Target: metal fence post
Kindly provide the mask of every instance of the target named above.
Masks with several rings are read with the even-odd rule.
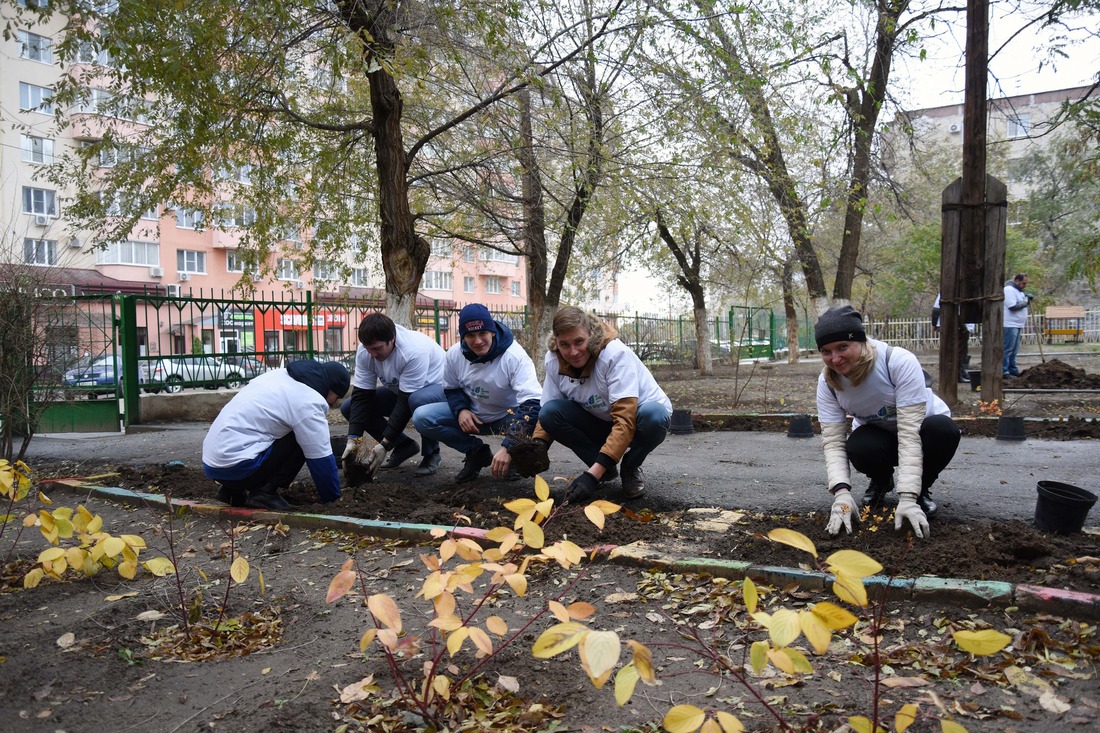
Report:
[[[116,373],[122,373],[122,399],[123,403],[122,418],[124,427],[141,423],[140,408],[140,375],[138,361],[136,296],[132,295],[121,296],[117,295],[112,300],[112,307],[119,305],[117,320],[113,319],[118,330],[118,336],[121,349],[121,364],[116,364]]]
[[[440,319],[439,306],[439,299],[433,299],[433,323],[436,343],[441,345]]]

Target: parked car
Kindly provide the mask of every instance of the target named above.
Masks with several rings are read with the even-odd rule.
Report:
[[[116,356],[105,356],[94,360],[87,364],[66,371],[63,377],[64,386],[77,389],[93,398],[99,395],[114,395],[121,390],[121,379],[116,388]],[[145,372],[143,368],[139,368],[139,383],[145,383]]]
[[[152,391],[158,392],[162,384],[166,392],[174,394],[179,392],[186,386],[201,386],[212,390],[224,385],[235,390],[245,381],[240,367],[227,365],[222,359],[210,356],[175,356],[158,359],[150,367],[148,381],[154,385]]]
[[[220,357],[230,369],[235,367],[240,372],[246,382],[268,370],[267,365],[259,359],[253,356],[243,355],[228,355]]]

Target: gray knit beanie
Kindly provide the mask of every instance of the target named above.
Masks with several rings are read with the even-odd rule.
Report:
[[[815,326],[815,337],[818,349],[827,344],[840,341],[848,341],[867,342],[867,337],[864,328],[861,314],[849,305],[828,309],[818,320]]]

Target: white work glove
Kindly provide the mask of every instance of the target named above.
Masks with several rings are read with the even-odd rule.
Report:
[[[340,460],[340,465],[346,468],[350,459],[354,462],[354,455],[357,449],[358,443],[357,437],[349,436],[343,453]]]
[[[899,493],[899,501],[895,513],[895,530],[902,529],[905,521],[909,522],[916,537],[921,539],[930,536],[930,528],[926,515],[917,503],[917,495],[910,493]]]
[[[384,461],[388,451],[380,442],[371,449],[367,456],[366,462],[368,474],[372,478]]]
[[[838,489],[835,494],[826,530],[831,535],[838,535],[842,526],[850,535],[852,531],[852,518],[859,522],[859,510],[853,497],[848,489]]]

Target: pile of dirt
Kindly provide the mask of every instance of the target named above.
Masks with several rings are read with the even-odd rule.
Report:
[[[725,533],[699,532],[678,508],[654,506],[642,509],[634,503],[608,518],[602,531],[593,526],[579,507],[564,507],[545,524],[547,540],[568,539],[583,547],[629,544],[641,540],[659,545],[686,544],[693,555],[793,567],[812,562],[807,554],[767,540],[767,531],[784,526],[806,534],[816,543],[821,558],[838,549],[858,549],[880,561],[889,575],[912,578],[924,575],[1037,584],[1100,593],[1100,538],[1082,534],[1067,536],[1045,535],[1019,520],[1004,523],[932,521],[933,541],[915,540],[908,532],[894,531],[892,515],[869,516],[852,535],[829,536],[824,529],[827,520],[822,512],[779,517],[747,514]],[[512,524],[514,516],[502,507],[510,499],[530,496],[530,482],[508,483],[488,480],[455,485],[431,492],[403,483],[378,482],[347,490],[336,504],[316,504],[314,489],[308,482],[294,484],[284,495],[302,513],[341,515],[375,520],[487,528]],[[142,492],[168,494],[174,497],[212,502],[217,485],[198,470],[172,464],[117,468],[117,474],[98,482]]]
[[[1100,375],[1087,374],[1084,369],[1073,367],[1057,359],[1052,359],[1046,362],[1022,371],[1018,377],[1006,381],[1005,388],[1012,389],[1071,389],[1075,390],[1094,389],[1100,389]]]

